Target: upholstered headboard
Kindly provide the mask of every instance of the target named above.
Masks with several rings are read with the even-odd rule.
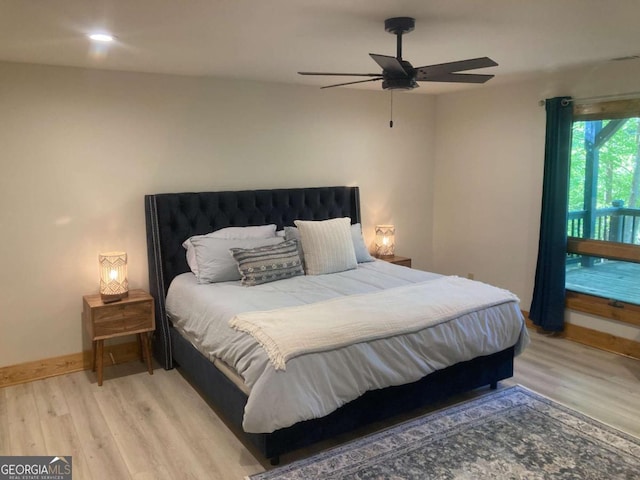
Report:
[[[170,284],[175,276],[189,271],[182,242],[193,235],[205,234],[224,227],[275,224],[280,228],[292,225],[295,219],[312,220],[322,220],[339,217],[351,217],[353,223],[360,223],[359,192],[358,187],[329,187],[189,193],[170,193],[145,195],[145,208],[150,292],[155,299],[156,329],[154,336],[154,355],[166,369],[172,368],[171,344],[165,306],[165,297]]]

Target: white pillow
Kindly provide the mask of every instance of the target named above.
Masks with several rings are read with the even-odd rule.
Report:
[[[217,230],[207,235],[214,238],[227,239],[267,238],[272,238],[276,236],[276,224],[269,224],[269,225],[238,227],[228,227]]]
[[[350,218],[346,217],[320,221],[313,221],[295,220],[295,224],[298,228],[304,254],[305,267],[307,275],[317,275],[338,272],[357,268],[357,262],[351,233]]]
[[[224,239],[238,239],[261,238],[272,238],[276,236],[276,224],[270,224],[268,225],[240,227],[228,227],[220,229],[204,235],[193,236],[183,242],[182,246],[186,249],[186,259],[189,266],[193,273],[198,277],[198,267],[195,255],[195,250],[192,246],[192,239],[196,238],[205,237]]]
[[[363,237],[360,223],[351,224],[351,232],[354,249],[356,257],[357,263],[374,262],[375,258],[371,256],[365,244]],[[298,253],[304,265],[304,253],[302,250],[299,231],[296,227],[290,227],[288,226],[284,228],[285,239],[288,240],[294,239],[298,241]]]
[[[284,237],[286,241],[292,240],[296,240],[298,253],[304,268],[304,253],[302,249],[302,245],[299,231],[296,227],[290,226],[286,226],[284,229],[285,236]]]
[[[227,239],[222,239],[205,236],[191,237],[191,248],[193,249],[196,261],[196,271],[192,270],[196,276],[199,283],[211,283],[227,281],[240,280],[241,276],[236,263],[229,249],[236,248],[241,248],[248,249],[282,243],[284,239],[279,237],[267,238]]]
[[[372,262],[376,259],[372,257],[366,247],[362,233],[362,229],[360,223],[355,224],[351,225],[351,231],[352,239],[356,257],[358,263]]]

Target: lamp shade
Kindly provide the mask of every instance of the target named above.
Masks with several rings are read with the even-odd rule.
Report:
[[[376,225],[375,230],[376,235],[375,238],[375,246],[376,256],[380,257],[393,256],[395,253],[395,229],[394,225]]]
[[[127,261],[127,256],[126,252],[108,252],[99,254],[100,284],[100,292],[103,302],[107,303],[117,301],[128,296]]]

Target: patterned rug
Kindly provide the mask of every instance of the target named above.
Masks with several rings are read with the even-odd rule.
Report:
[[[252,480],[369,479],[474,479],[570,479],[585,480],[640,479],[640,440],[601,423],[519,386],[494,391],[478,398],[410,421],[311,457],[248,478]]]

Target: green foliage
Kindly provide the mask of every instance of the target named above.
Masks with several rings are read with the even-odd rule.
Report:
[[[597,209],[611,207],[614,200],[623,200],[625,205],[629,205],[629,201],[632,197],[634,169],[639,168],[640,157],[638,157],[639,145],[640,119],[636,117],[627,119],[620,127],[597,151],[599,162],[597,185]],[[569,211],[581,210],[585,209],[584,200],[587,150],[585,144],[585,128],[588,123],[600,122],[603,129],[611,120],[601,121],[577,121],[573,123],[571,154],[571,163],[569,193]]]

